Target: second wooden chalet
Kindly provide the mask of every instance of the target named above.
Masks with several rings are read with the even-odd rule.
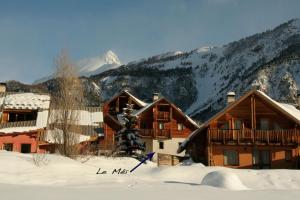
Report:
[[[104,120],[104,130],[105,136],[100,146],[104,149],[109,150],[113,149],[115,144],[114,139],[115,134],[123,127],[122,122],[122,112],[128,103],[134,104],[134,113],[138,118],[138,126],[142,140],[145,144],[147,152],[156,152],[156,156],[152,159],[157,161],[157,155],[163,155],[184,156],[184,153],[177,154],[176,151],[179,146],[192,132],[198,128],[198,125],[171,102],[164,98],[160,98],[157,93],[153,94],[153,101],[150,103],[146,103],[133,96],[128,90],[124,90],[109,101],[105,103],[103,108]]]
[[[295,168],[299,167],[300,122],[300,116],[299,105],[288,104],[275,101],[260,90],[253,89],[241,97],[237,101],[233,92],[228,93],[227,99],[228,103],[227,107],[207,121],[197,130],[190,135],[180,147],[177,152],[182,152],[185,148],[194,161],[203,163],[209,166],[226,166],[236,168]],[[298,95],[298,101],[300,104],[300,95]]]
[[[39,149],[39,136],[43,133],[47,126],[48,112],[49,112],[50,96],[46,94],[22,93],[8,93],[5,91],[5,87],[2,87],[0,94],[0,149],[8,151],[15,151],[23,153],[34,153],[43,151]]]

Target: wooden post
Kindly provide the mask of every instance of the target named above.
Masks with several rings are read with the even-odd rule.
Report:
[[[210,166],[210,147],[211,143],[210,136],[210,130],[208,127],[207,132],[207,165]]]

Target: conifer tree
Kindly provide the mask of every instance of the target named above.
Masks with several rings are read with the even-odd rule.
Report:
[[[145,151],[145,147],[143,143],[141,142],[140,137],[138,133],[140,131],[136,128],[137,122],[137,117],[132,114],[133,110],[133,104],[127,104],[127,108],[123,108],[123,115],[122,117],[124,121],[124,125],[125,127],[117,133],[116,137],[117,145],[117,153],[120,155],[134,156],[138,156],[138,151]]]

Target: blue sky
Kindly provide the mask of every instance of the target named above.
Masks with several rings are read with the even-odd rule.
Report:
[[[0,0],[0,82],[12,79],[30,83],[37,79],[50,74],[54,71],[54,60],[62,48],[67,49],[73,60],[77,60],[101,55],[108,50],[114,51],[123,63],[137,59],[175,50],[188,51],[203,46],[220,45],[272,28],[292,18],[300,18],[300,0],[294,0],[118,0],[10,0],[4,1]]]

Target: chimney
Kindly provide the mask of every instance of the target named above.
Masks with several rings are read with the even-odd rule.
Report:
[[[159,98],[159,93],[153,93],[153,102],[157,101]]]
[[[1,83],[0,81],[0,93],[2,93],[6,92],[6,83]]]
[[[300,91],[298,88],[297,93],[296,101],[297,99],[297,106],[299,110],[300,108]]]
[[[234,92],[228,92],[227,95],[227,104],[229,104],[235,101],[235,96],[236,96]]]

